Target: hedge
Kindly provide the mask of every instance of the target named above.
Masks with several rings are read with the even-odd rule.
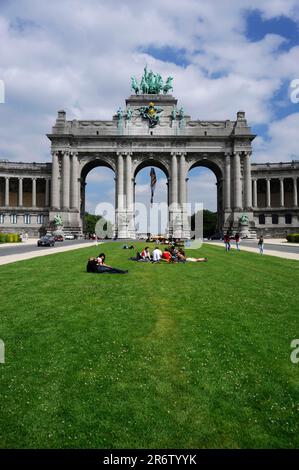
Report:
[[[288,236],[287,234],[287,238],[286,236],[288,242],[297,243],[299,243],[299,234],[289,234]]]
[[[0,243],[17,243],[21,241],[21,238],[19,234],[15,233],[0,233]]]

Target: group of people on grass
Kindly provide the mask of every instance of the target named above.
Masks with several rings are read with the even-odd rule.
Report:
[[[162,262],[171,263],[200,262],[206,262],[208,258],[203,258],[187,257],[183,249],[172,246],[168,248],[165,248],[163,252],[157,245],[151,253],[150,249],[147,245],[140,253],[138,251],[136,257],[128,258],[131,260],[136,261],[158,263]],[[127,274],[129,270],[123,270],[113,267],[109,265],[105,262],[106,257],[104,253],[100,253],[97,257],[89,257],[86,269],[88,273],[99,273],[122,274]]]
[[[224,238],[223,240],[225,245],[225,249],[226,251],[230,251],[231,247],[231,242],[232,240],[235,241],[237,251],[240,251],[240,237],[239,233],[236,233],[234,237],[231,237],[228,231],[224,236]],[[264,239],[262,235],[259,238],[258,243],[258,247],[260,255],[261,254],[263,254],[264,250]]]
[[[131,260],[143,262],[150,262],[154,263],[165,262],[169,263],[186,262],[206,262],[208,258],[201,258],[187,257],[184,250],[173,245],[167,248],[162,251],[157,245],[151,253],[149,246],[147,246],[140,252],[142,253],[137,252],[136,258],[130,258]]]

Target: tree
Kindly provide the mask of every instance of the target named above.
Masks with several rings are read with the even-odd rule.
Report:
[[[205,238],[209,237],[215,233],[216,232],[217,222],[217,212],[212,212],[208,210],[204,209],[203,212],[203,237]],[[194,213],[191,217],[191,230],[195,230],[195,215]]]
[[[102,216],[100,215],[89,214],[88,212],[85,212],[84,221],[85,232],[88,233],[95,233],[95,227],[98,220],[102,219]]]

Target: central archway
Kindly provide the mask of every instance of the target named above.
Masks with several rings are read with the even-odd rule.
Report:
[[[134,173],[134,212],[136,235],[139,238],[151,236],[165,235],[168,231],[169,217],[169,175],[168,168],[158,158],[144,158],[136,167]],[[151,170],[153,167],[156,179],[155,190],[153,200],[153,204],[151,204]],[[140,220],[140,204],[142,204],[141,210],[146,214],[146,221]]]

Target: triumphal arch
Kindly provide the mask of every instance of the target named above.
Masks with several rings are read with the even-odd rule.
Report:
[[[165,172],[168,182],[168,200],[169,210],[168,233],[174,236],[188,237],[188,229],[183,223],[185,219],[184,206],[188,201],[187,183],[189,170],[197,166],[207,167],[213,171],[217,179],[218,219],[219,231],[239,230],[240,218],[247,220],[249,230],[254,230],[252,200],[251,165],[251,143],[254,138],[243,111],[237,112],[236,120],[212,121],[192,120],[170,92],[172,88],[172,76],[164,82],[161,76],[145,69],[140,82],[132,76],[132,88],[135,93],[126,100],[124,109],[119,108],[111,120],[67,120],[65,111],[60,111],[51,132],[48,136],[51,142],[52,164],[50,219],[60,213],[64,224],[64,229],[74,232],[82,232],[83,224],[85,189],[85,179],[89,171],[97,166],[107,166],[115,172],[115,235],[119,238],[135,238],[134,215],[134,199],[135,177],[139,170],[147,166],[156,166]]]

